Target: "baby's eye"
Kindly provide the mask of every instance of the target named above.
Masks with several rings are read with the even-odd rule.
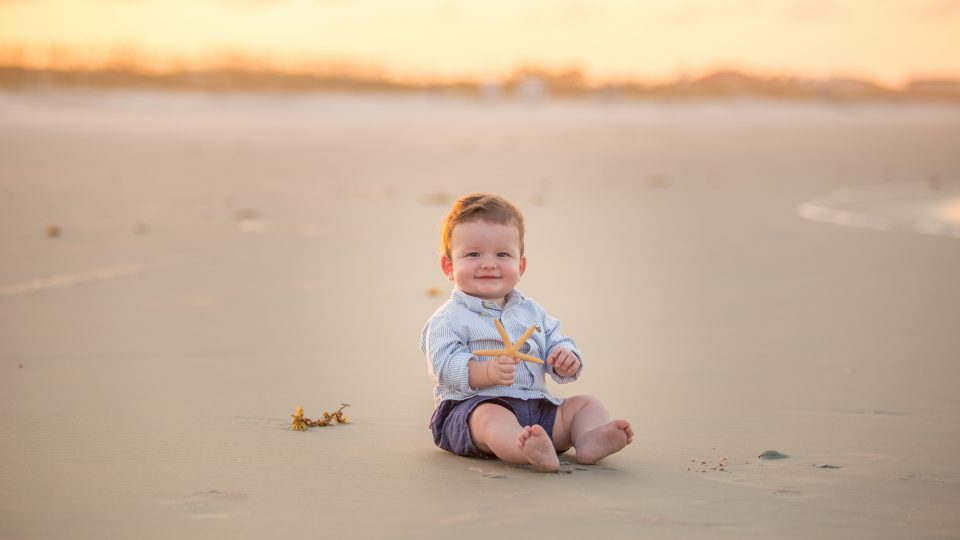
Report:
[[[465,255],[467,257],[477,257],[479,256],[479,252],[470,252]]]
[[[496,254],[499,257],[510,257],[510,253],[506,252],[500,252]]]

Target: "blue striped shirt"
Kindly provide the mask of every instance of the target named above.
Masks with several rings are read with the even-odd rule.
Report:
[[[545,375],[549,374],[557,383],[569,383],[579,378],[582,367],[582,356],[573,339],[563,336],[560,330],[560,321],[546,314],[542,307],[531,299],[525,298],[516,288],[510,292],[502,309],[494,302],[481,299],[454,288],[450,298],[427,321],[421,336],[421,349],[428,359],[428,370],[437,383],[434,389],[434,397],[436,405],[445,400],[461,400],[478,395],[528,399],[543,398],[559,405],[564,400],[551,395],[545,384]],[[471,351],[502,348],[502,340],[493,322],[494,317],[499,319],[512,340],[516,340],[532,325],[537,325],[541,331],[535,331],[521,348],[521,352],[546,360],[553,348],[562,347],[574,352],[581,360],[581,368],[572,377],[561,377],[554,372],[552,366],[526,362],[517,363],[514,381],[511,386],[496,386],[474,389],[469,386],[468,362],[472,359],[489,362],[492,357],[474,357]]]

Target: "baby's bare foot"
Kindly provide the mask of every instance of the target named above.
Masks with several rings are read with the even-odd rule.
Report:
[[[576,462],[583,464],[592,464],[620,450],[633,441],[633,432],[627,420],[614,420],[609,423],[594,429],[582,436],[576,447]]]
[[[559,470],[559,460],[551,440],[543,428],[538,425],[524,427],[518,437],[517,445],[522,451],[531,465],[543,472],[554,472]]]

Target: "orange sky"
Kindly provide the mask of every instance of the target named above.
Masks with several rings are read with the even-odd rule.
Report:
[[[189,64],[228,52],[268,56],[274,64],[293,68],[306,59],[323,59],[379,68],[394,76],[500,77],[519,65],[533,64],[549,68],[580,67],[591,77],[666,78],[725,66],[771,74],[784,73],[811,76],[859,76],[896,84],[910,77],[960,77],[960,0],[331,0],[0,0],[0,43],[7,58],[18,54],[23,63],[44,63],[53,55],[72,62],[99,61],[119,50],[134,50],[164,68],[172,58]],[[52,44],[62,52],[51,55]]]

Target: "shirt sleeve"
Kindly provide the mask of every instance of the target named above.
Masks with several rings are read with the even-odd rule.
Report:
[[[422,333],[421,342],[421,349],[427,357],[429,374],[442,386],[464,392],[470,392],[468,363],[473,356],[469,350],[465,333],[456,329],[449,320],[441,316],[435,316],[428,321]]]
[[[581,352],[577,347],[575,341],[571,338],[564,336],[561,331],[561,324],[559,320],[548,315],[544,312],[541,312],[541,327],[545,336],[546,354],[546,359],[556,347],[561,347],[571,351],[580,359],[580,366],[577,372],[569,377],[562,377],[555,373],[552,366],[545,364],[547,371],[553,380],[559,384],[563,384],[575,381],[579,378],[583,369],[583,357]]]

